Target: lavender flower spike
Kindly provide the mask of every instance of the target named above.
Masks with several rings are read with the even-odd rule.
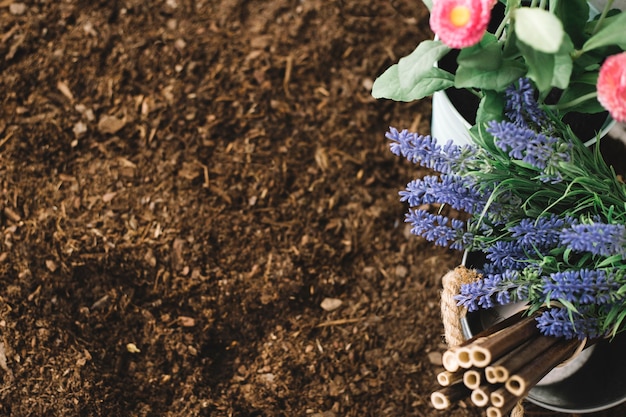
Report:
[[[501,122],[491,121],[488,125],[487,131],[495,137],[495,143],[499,148],[508,153],[509,156],[527,163],[548,175],[544,177],[547,181],[558,180],[558,165],[562,162],[569,162],[570,158],[571,144],[565,142],[558,138],[538,133],[529,128],[518,126],[510,122]],[[554,178],[549,177],[554,173]]]
[[[537,326],[544,335],[558,337],[563,337],[569,339],[577,338],[581,340],[587,337],[594,338],[602,336],[600,329],[601,322],[590,314],[592,312],[582,308],[575,312],[570,312],[565,308],[553,308],[544,312],[537,318],[538,326]],[[569,318],[571,313],[573,321]]]
[[[411,223],[412,225],[411,233],[423,237],[427,240],[433,242],[438,245],[455,249],[462,250],[470,244],[473,239],[473,234],[464,231],[465,222],[455,219],[450,219],[444,216],[431,214],[424,210],[410,210],[406,217],[406,222]]]
[[[448,174],[454,173],[459,174],[467,170],[467,165],[472,159],[476,152],[476,148],[469,145],[460,147],[449,140],[443,147],[439,145],[435,139],[428,135],[424,136],[404,130],[400,131],[392,127],[386,135],[387,138],[391,140],[390,149],[396,155],[404,157],[410,161],[424,167],[433,169],[438,172]]]
[[[461,285],[460,294],[455,297],[459,305],[463,305],[470,311],[474,311],[480,308],[490,308],[496,305],[504,305],[513,302],[527,299],[528,295],[528,289],[519,271],[513,270],[508,270],[500,274],[491,274],[487,275],[481,280],[471,283]]]
[[[617,294],[621,284],[615,280],[614,275],[606,272],[605,270],[596,270],[582,269],[580,270],[569,270],[552,274],[548,277],[543,277],[543,294],[553,300],[564,300],[571,303],[578,303],[582,305],[589,304],[594,304],[598,305],[612,302],[612,294]]]
[[[440,203],[449,205],[456,210],[462,210],[471,214],[479,212],[484,208],[487,197],[480,193],[477,186],[470,178],[466,178],[454,175],[442,174],[439,176],[427,176],[410,182],[407,186],[406,191],[400,191],[401,201],[407,201],[411,207],[415,207],[424,204]]]
[[[590,223],[592,224],[575,224],[561,232],[560,237],[561,244],[568,247],[572,250],[582,252],[589,252],[595,255],[605,256],[620,255],[622,259],[626,259],[626,226],[621,224]]]
[[[517,240],[520,245],[524,247],[551,248],[555,246],[559,243],[559,236],[561,231],[565,225],[565,220],[554,214],[533,219],[529,218],[521,219],[519,223],[509,228],[513,238]]]
[[[528,122],[532,123],[538,127],[542,127],[547,124],[548,120],[546,114],[539,106],[534,96],[535,92],[529,78],[519,78],[517,85],[513,84],[505,90],[505,115],[516,125],[522,127],[528,127]]]

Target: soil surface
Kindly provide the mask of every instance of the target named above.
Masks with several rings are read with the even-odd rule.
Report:
[[[374,78],[430,35],[427,12],[419,1],[321,0],[35,0],[22,2],[0,1],[0,84],[2,91],[0,133],[0,416],[478,416],[465,402],[444,413],[434,411],[429,402],[444,345],[439,310],[440,277],[460,262],[462,254],[437,248],[409,234],[403,222],[405,208],[396,195],[409,180],[426,173],[390,154],[384,134],[389,125],[428,132],[431,106],[427,100],[412,104],[372,100],[369,92]],[[526,415],[556,415],[530,406]],[[595,415],[621,416],[623,408]]]

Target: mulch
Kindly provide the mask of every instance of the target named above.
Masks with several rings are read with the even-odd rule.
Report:
[[[369,93],[374,77],[428,36],[427,12],[419,1],[78,0],[13,2],[0,0],[0,84],[1,88],[0,153],[0,415],[13,416],[476,416],[463,402],[447,413],[435,413],[429,402],[444,345],[438,300],[441,276],[460,262],[461,254],[433,246],[409,234],[397,192],[424,171],[390,154],[384,134],[389,125],[428,132],[430,102],[398,103],[373,100]],[[555,415],[531,408],[528,415]]]

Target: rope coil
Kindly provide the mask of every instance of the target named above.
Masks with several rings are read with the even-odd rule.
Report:
[[[459,294],[461,286],[465,283],[473,282],[479,278],[478,274],[474,271],[468,269],[463,266],[459,266],[445,274],[442,279],[443,289],[441,295],[441,310],[445,341],[450,348],[457,346],[463,343],[465,339],[461,325],[461,319],[468,313],[466,308],[458,305],[454,297]],[[512,410],[510,416],[513,417],[524,417],[524,408],[521,400]]]

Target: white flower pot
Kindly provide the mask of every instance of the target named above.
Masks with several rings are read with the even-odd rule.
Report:
[[[433,94],[432,103],[431,136],[435,138],[441,143],[446,143],[449,139],[458,145],[462,145],[472,143],[468,129],[472,126],[459,112],[448,96],[445,91],[440,91]],[[613,128],[616,122],[608,116],[603,125],[599,127],[599,136],[604,137]],[[590,146],[596,143],[596,137],[582,138],[586,146]]]

